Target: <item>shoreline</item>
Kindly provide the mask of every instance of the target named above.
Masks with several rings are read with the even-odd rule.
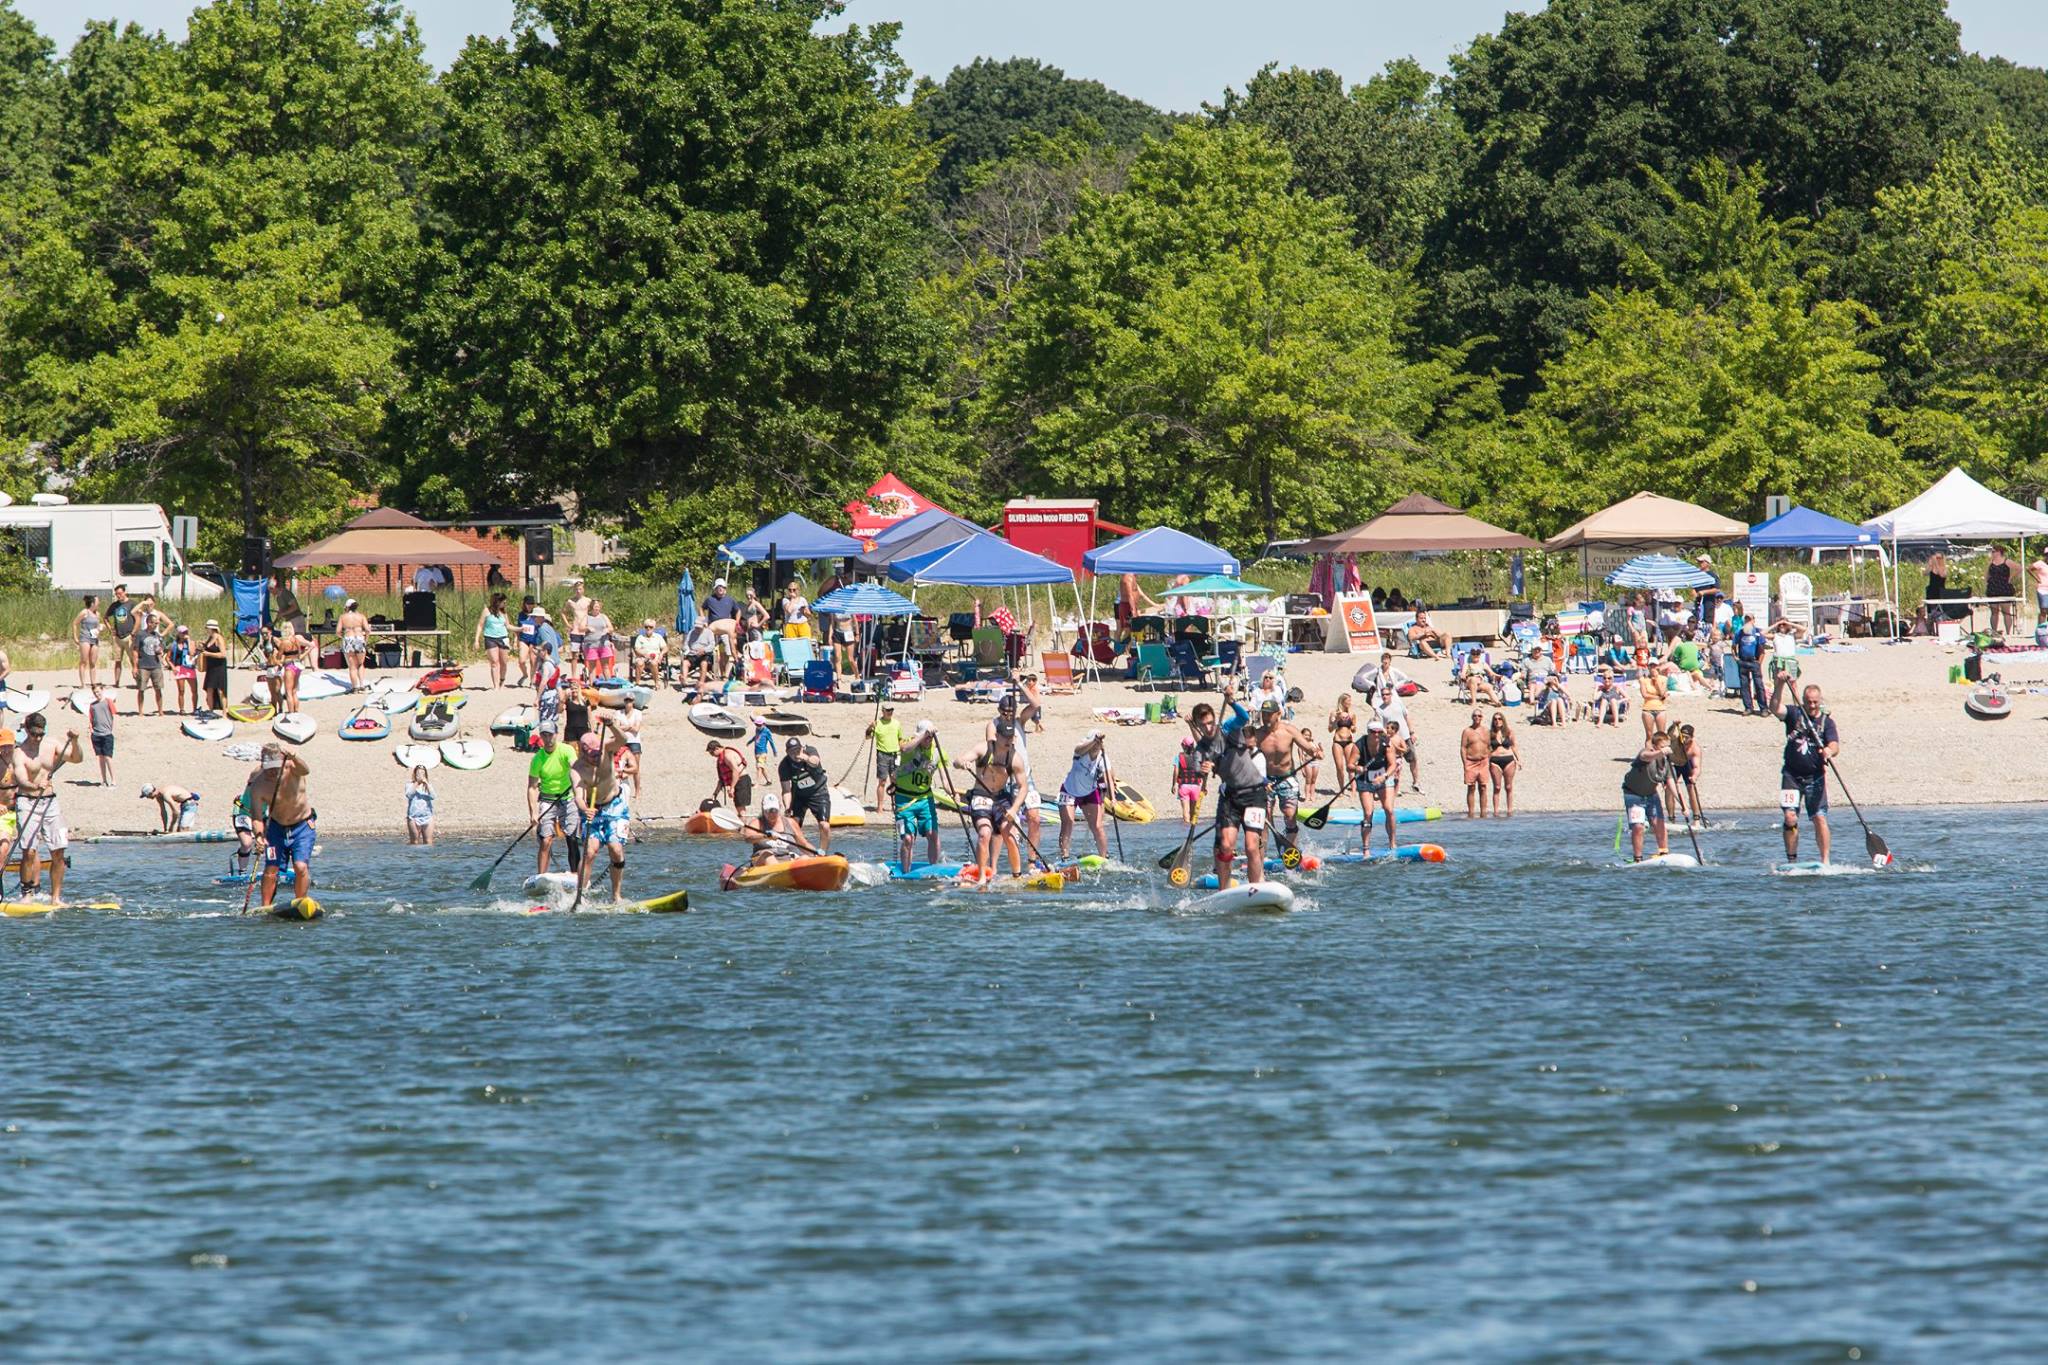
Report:
[[[1860,652],[1801,655],[1803,680],[1820,684],[1844,734],[1839,768],[1866,809],[2048,802],[2048,779],[2023,752],[2048,713],[2048,696],[2023,691],[2030,683],[2048,692],[2048,661],[2034,678],[2008,676],[2013,715],[1992,723],[1968,718],[1961,704],[1968,691],[1945,680],[1961,652],[1917,639],[1900,645],[1870,644]],[[143,783],[174,782],[201,792],[200,829],[220,830],[251,766],[224,756],[224,743],[187,739],[176,716],[135,718],[132,688],[121,693],[112,787],[99,787],[93,756],[59,774],[58,795],[73,836],[145,829],[155,822],[155,804],[136,797]],[[1085,730],[1103,728],[1114,769],[1153,801],[1158,831],[1184,831],[1171,800],[1170,772],[1184,724],[1115,725],[1094,714],[1097,707],[1138,709],[1164,695],[1107,680],[1083,685],[1077,694],[1045,697],[1045,731],[1025,736],[1041,793],[1055,788]],[[1524,759],[1516,781],[1516,812],[1614,815],[1620,808],[1620,775],[1644,733],[1633,709],[1621,727],[1530,727],[1524,707],[1506,709]],[[394,740],[342,741],[335,731],[363,698],[354,694],[304,704],[320,731],[303,747],[322,833],[386,835],[399,840],[405,771],[393,759]],[[1732,700],[1674,694],[1668,717],[1693,723],[1704,750],[1699,784],[1707,810],[1775,811],[1781,724],[1742,717]],[[643,791],[634,815],[652,834],[679,825],[715,787],[704,735],[688,725],[681,694],[664,690],[645,712]],[[1399,665],[1429,689],[1407,703],[1422,758],[1422,791],[1403,790],[1397,804],[1440,807],[1446,814],[1430,828],[1441,831],[1465,818],[1456,739],[1468,713],[1449,700],[1447,661],[1403,660]],[[438,832],[510,836],[525,828],[526,761],[505,738],[492,738],[493,763],[482,771],[435,769]],[[861,756],[870,703],[789,703],[813,721],[813,739],[830,773],[873,803],[873,785],[858,791],[868,760]],[[1357,655],[1297,654],[1286,659],[1287,680],[1306,694],[1295,716],[1323,742],[1328,712],[1363,659]],[[918,718],[932,718],[948,753],[958,758],[979,741],[996,709],[935,688],[896,710],[907,731]],[[47,714],[54,735],[88,725],[63,702],[77,676],[46,669],[15,673],[11,683],[53,690]],[[531,697],[529,690],[471,688],[459,736],[484,739],[496,714]],[[888,812],[870,811],[866,828],[834,831],[872,842],[892,829]],[[259,743],[272,737],[268,724],[243,724],[227,744]],[[1829,782],[1835,826],[1854,823],[1838,781]],[[235,669],[229,695],[245,695],[254,675]],[[1214,692],[1178,693],[1182,715]],[[1568,684],[1576,700],[1590,696],[1590,682],[1574,674]],[[1335,784],[1326,762],[1318,786]]]

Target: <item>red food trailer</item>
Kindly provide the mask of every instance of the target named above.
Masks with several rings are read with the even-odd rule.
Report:
[[[1072,570],[1078,578],[1084,575],[1083,556],[1096,546],[1099,531],[1118,536],[1132,534],[1131,529],[1100,518],[1098,502],[1092,499],[1013,499],[1005,504],[1002,536],[1016,546],[1041,555]]]

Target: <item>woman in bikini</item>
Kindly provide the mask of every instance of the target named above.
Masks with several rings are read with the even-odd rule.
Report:
[[[293,713],[299,710],[298,690],[303,658],[307,650],[307,641],[298,635],[293,623],[286,621],[280,624],[275,644],[275,657],[282,681],[282,703],[279,708],[280,713]]]
[[[1357,715],[1353,708],[1351,693],[1340,694],[1335,708],[1330,715],[1328,721],[1337,790],[1341,791],[1350,785],[1351,752],[1356,739]]]
[[[1495,711],[1488,732],[1490,774],[1495,816],[1513,815],[1514,778],[1519,766],[1516,737],[1503,711]]]

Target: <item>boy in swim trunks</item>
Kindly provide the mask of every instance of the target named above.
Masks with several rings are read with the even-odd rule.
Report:
[[[573,767],[584,828],[583,854],[578,874],[579,896],[588,884],[590,869],[600,849],[607,851],[613,902],[622,900],[622,881],[626,861],[625,846],[630,837],[631,811],[627,794],[617,772],[617,755],[625,747],[626,735],[612,711],[599,709],[595,718],[597,728],[585,733],[578,742],[579,756]]]

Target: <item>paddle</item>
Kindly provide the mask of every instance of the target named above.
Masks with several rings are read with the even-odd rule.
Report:
[[[1702,867],[1706,866],[1699,842],[1688,813],[1682,803],[1683,797],[1678,780],[1674,777],[1666,782],[1667,824],[1669,803],[1679,802],[1678,808],[1695,851],[1696,860]]]
[[[1281,861],[1283,867],[1291,870],[1298,867],[1302,861],[1303,855],[1299,845],[1285,832],[1276,819],[1276,802],[1269,796],[1266,807],[1268,832],[1282,848]]]
[[[1115,816],[1114,811],[1109,811],[1110,821],[1114,830],[1119,864],[1126,863],[1125,852],[1121,837],[1121,820]],[[1107,795],[1111,800],[1118,799],[1118,788],[1114,772],[1109,766],[1105,756],[1104,771],[1104,778],[1107,785]]]
[[[945,762],[942,751],[934,755],[934,765],[940,773],[953,804],[955,812],[962,825],[969,857],[975,857],[977,850],[977,840],[964,803],[960,799],[958,792],[950,776],[950,766]],[[991,856],[993,860],[994,851],[992,835]],[[977,857],[975,864],[978,870],[980,865]],[[935,737],[933,743],[936,748],[938,742]]]
[[[1827,755],[1819,732],[1803,705],[1795,705],[1834,777],[1841,788],[1866,836],[1866,853],[1881,866],[1892,862],[1892,854],[1884,840],[1872,831],[1844,781],[1832,757]]]
[[[542,805],[540,812],[524,831],[512,841],[483,873],[469,882],[470,890],[486,891],[495,872],[509,854],[537,828],[539,822],[546,814],[549,806],[559,807],[561,799],[557,798]]]
[[[594,819],[595,809],[586,814],[581,812],[579,802],[579,832],[576,838],[576,846],[582,850],[582,864],[578,868],[578,882],[576,892],[568,912],[574,914],[578,912],[587,886],[589,861],[591,854],[585,842],[587,835],[581,832],[588,829],[590,820]]]

